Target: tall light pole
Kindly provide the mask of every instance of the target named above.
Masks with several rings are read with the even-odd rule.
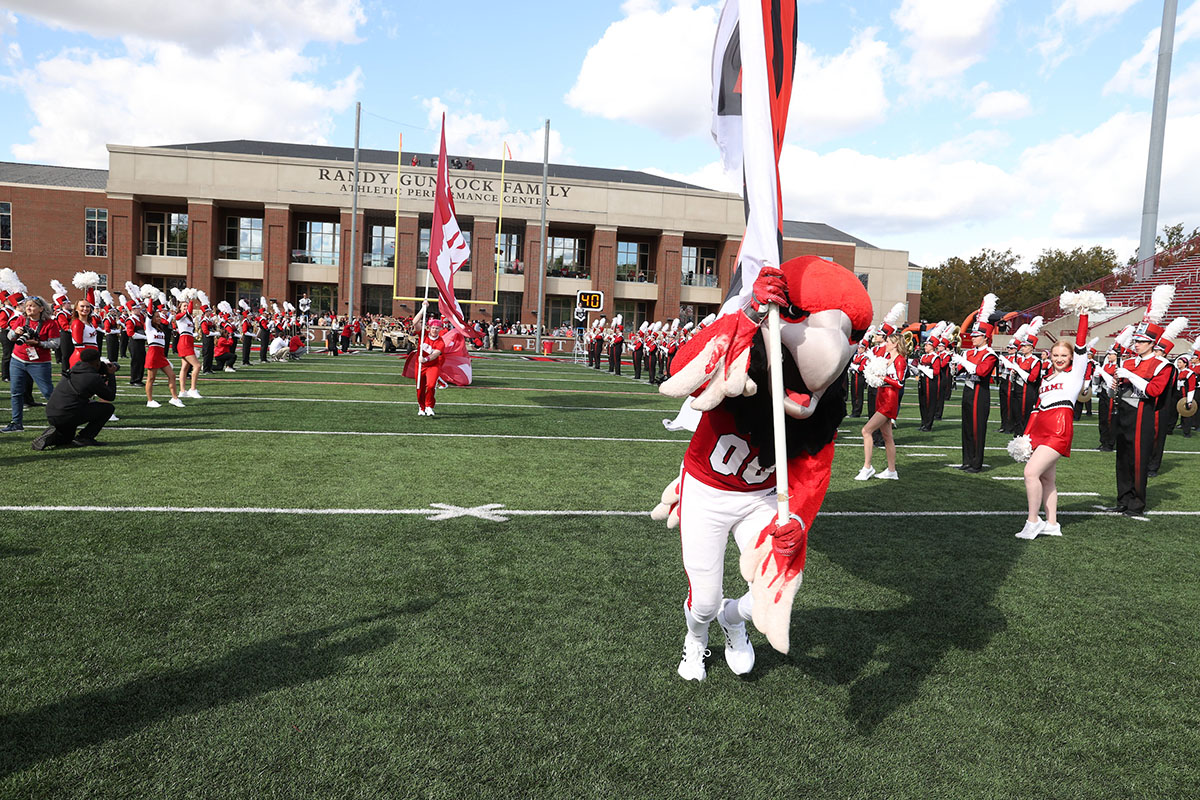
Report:
[[[356,101],[355,133],[354,144],[353,169],[352,213],[350,235],[349,279],[348,318],[352,319],[354,315],[354,298],[355,276],[357,269],[358,255],[356,250],[359,176],[359,145],[361,110],[361,103]]]
[[[544,284],[547,262],[546,248],[547,244],[547,216],[548,196],[547,192],[548,182],[548,162],[550,122],[548,118],[545,123],[545,133],[543,175],[541,194],[542,205],[541,210],[540,237],[540,264],[538,280],[538,306],[535,321],[535,353],[540,353],[542,348],[541,339],[541,333],[545,307]]]
[[[1165,0],[1153,103],[1150,141],[1138,258],[1140,265],[1135,279],[1149,278],[1153,273],[1162,166],[1174,33],[1177,10],[1177,0]]]

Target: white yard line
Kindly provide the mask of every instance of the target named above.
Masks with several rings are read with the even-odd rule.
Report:
[[[670,415],[677,413],[677,409],[631,408],[557,406],[534,404],[504,404],[484,402],[474,403],[451,402],[438,400],[438,406],[487,407],[595,411],[645,412]],[[205,394],[201,400],[239,400],[328,403],[390,405],[407,406],[415,407],[416,400],[372,400],[317,398],[269,397],[261,396],[222,396]],[[118,398],[144,397],[144,393],[140,392],[118,391]]]

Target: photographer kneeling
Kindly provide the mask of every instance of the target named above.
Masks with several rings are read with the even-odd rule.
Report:
[[[43,450],[47,447],[73,443],[79,446],[99,446],[96,437],[113,413],[112,401],[116,395],[116,364],[102,362],[98,350],[84,349],[80,359],[54,389],[46,408],[47,418],[51,426],[31,443],[34,450]],[[77,437],[76,429],[81,425],[85,426]]]

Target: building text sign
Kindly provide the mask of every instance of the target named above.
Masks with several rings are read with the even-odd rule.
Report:
[[[395,196],[398,192],[402,198],[434,199],[436,176],[432,174],[402,172],[365,170],[360,168],[358,186],[359,195],[376,195]],[[455,200],[491,204],[499,202],[499,190],[501,181],[497,178],[458,175],[449,177]],[[504,183],[504,200],[506,204],[539,206],[541,201],[541,182],[506,179]],[[354,170],[350,168],[322,168],[317,168],[319,182],[336,192],[350,194],[354,187]],[[549,183],[547,189],[551,204],[555,198],[567,199],[575,187],[557,183]]]

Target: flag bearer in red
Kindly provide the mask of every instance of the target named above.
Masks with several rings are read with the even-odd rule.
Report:
[[[997,356],[990,346],[996,325],[991,321],[998,299],[996,295],[988,293],[985,297],[973,323],[970,333],[972,346],[961,354],[953,356],[953,361],[965,378],[962,400],[962,464],[959,468],[966,472],[975,473],[982,472],[987,422],[990,411],[990,384],[992,375],[998,364]]]
[[[1164,332],[1162,322],[1174,294],[1174,286],[1164,285],[1154,289],[1149,309],[1143,320],[1130,334],[1133,356],[1123,360],[1116,371],[1117,386],[1116,452],[1117,505],[1109,510],[1132,516],[1140,515],[1146,509],[1149,463],[1153,452],[1155,433],[1155,405],[1167,389],[1173,372],[1166,360],[1153,354],[1154,343]]]

